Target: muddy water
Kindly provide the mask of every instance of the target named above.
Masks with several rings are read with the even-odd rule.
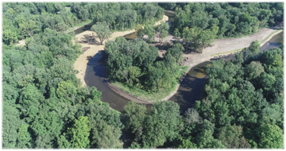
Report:
[[[192,68],[184,79],[177,92],[170,100],[177,102],[180,106],[180,110],[183,114],[188,108],[193,106],[196,100],[200,100],[207,77],[206,70],[207,66],[211,66],[211,62],[204,62]],[[86,72],[85,79],[87,86],[95,86],[98,90],[102,92],[102,101],[110,103],[110,107],[119,111],[122,111],[124,106],[128,103],[128,100],[115,93],[105,85],[103,80],[104,72],[104,66],[100,63],[103,53],[97,53],[93,58],[89,60],[88,65]],[[262,51],[272,48],[279,47],[279,43],[283,43],[283,32],[274,37],[261,48],[261,52]],[[150,111],[152,105],[146,105],[147,109]]]
[[[207,66],[213,66],[209,60],[208,62],[204,62],[199,64],[191,69],[187,75],[183,80],[177,92],[170,100],[177,102],[180,106],[180,110],[183,114],[188,108],[193,106],[196,100],[200,100],[207,77],[206,70]],[[101,52],[95,55],[94,57],[89,60],[85,76],[85,81],[88,86],[95,86],[98,90],[102,92],[102,101],[109,103],[111,108],[119,111],[123,111],[124,106],[130,101],[122,97],[114,92],[108,87],[106,85],[104,80],[104,66],[100,63],[103,57],[103,53]],[[279,47],[280,44],[283,43],[283,37],[284,35],[283,32],[275,36],[259,49],[262,51],[273,48]],[[75,31],[76,34],[80,33],[86,30],[89,30],[93,23],[87,25],[76,30]],[[123,36],[127,39],[135,39],[138,34],[138,29],[136,32]],[[169,16],[169,21],[171,21],[175,18],[173,13],[165,12],[165,15]],[[146,105],[148,111],[150,111],[152,105]],[[225,57],[228,61],[234,56]]]
[[[130,101],[121,96],[117,94],[107,86],[104,82],[106,82],[104,79],[104,68],[103,61],[101,60],[104,53],[104,52],[100,51],[102,52],[97,53],[94,57],[89,60],[88,65],[86,70],[85,79],[87,86],[92,87],[90,86],[95,86],[98,90],[102,92],[102,96],[101,100],[104,102],[105,102],[109,103],[110,107],[114,109],[119,111],[123,111],[123,107]],[[150,111],[151,106],[152,105],[147,105],[147,107]]]
[[[282,32],[273,37],[266,43],[260,48],[260,51],[264,51],[269,49],[276,48],[280,46],[280,44],[284,43],[284,32]]]
[[[140,30],[136,30],[135,32],[128,34],[124,36],[127,40],[131,40],[137,38],[139,31]]]
[[[208,66],[211,67],[212,67],[212,63],[209,61],[207,61],[199,64],[191,69],[183,80],[176,94],[171,98],[169,100],[177,102],[180,106],[180,109],[181,113],[184,113],[188,108],[193,106],[194,105],[196,100],[200,100],[207,77],[206,70]]]
[[[180,106],[180,110],[183,114],[188,108],[193,106],[196,100],[200,100],[204,84],[207,78],[206,71],[207,66],[212,66],[211,62],[205,62],[200,64],[199,64],[191,69],[184,79],[177,92],[170,100],[177,102]],[[106,85],[104,79],[104,66],[101,60],[102,60],[104,52],[98,52],[94,57],[89,60],[87,69],[86,70],[85,81],[88,86],[95,86],[98,90],[102,92],[102,101],[109,103],[111,108],[119,111],[123,111],[124,106],[128,103],[129,100],[122,97],[114,92],[108,87]],[[150,105],[145,105],[150,112],[152,105],[148,104]]]

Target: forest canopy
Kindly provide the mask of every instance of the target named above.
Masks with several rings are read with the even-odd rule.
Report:
[[[261,28],[273,25],[283,20],[283,3],[148,3],[35,3],[2,3],[3,8],[2,49],[2,148],[8,149],[43,148],[47,149],[96,148],[247,148],[283,148],[284,124],[284,96],[283,91],[284,63],[284,45],[258,54],[259,44],[256,40],[247,48],[236,54],[235,58],[227,62],[223,59],[212,61],[213,67],[207,68],[208,79],[204,88],[204,94],[202,99],[198,101],[181,116],[178,103],[171,101],[155,102],[149,113],[145,105],[140,105],[130,100],[121,113],[111,108],[108,103],[102,102],[102,92],[98,91],[96,87],[81,87],[80,80],[74,75],[79,72],[74,70],[74,62],[82,52],[79,44],[73,42],[75,33],[67,31],[73,27],[90,23],[102,26],[108,26],[109,32],[133,29],[140,25],[147,25],[144,32],[150,35],[148,42],[152,41],[153,32],[160,32],[160,39],[167,35],[169,28],[166,23],[156,27],[151,26],[156,21],[162,19],[165,10],[172,10],[176,11],[175,20],[171,24],[170,28],[177,38],[183,37],[183,44],[176,43],[168,49],[164,57],[159,57],[156,46],[150,45],[140,38],[129,41],[122,37],[105,43],[105,49],[108,55],[106,70],[108,80],[121,82],[132,88],[139,88],[146,91],[157,92],[162,88],[168,89],[177,83],[182,73],[182,69],[179,64],[184,50],[193,47],[200,49],[210,44],[214,38],[233,37],[251,34]],[[25,46],[19,46],[15,45],[20,39],[25,39]],[[130,144],[126,143],[127,138]]]
[[[27,37],[33,37],[34,34],[43,32],[47,28],[55,30],[59,32],[63,32],[82,23],[86,24],[91,22],[95,23],[100,22],[106,22],[112,30],[123,30],[135,28],[140,24],[144,24],[147,22],[154,22],[162,19],[164,13],[164,9],[152,3],[36,3],[38,2],[24,3],[17,2],[15,3],[3,3],[3,42],[6,44],[12,44],[18,42],[19,39],[23,39]]]
[[[107,76],[109,80],[114,81],[124,82],[129,86],[143,89],[147,91],[152,91],[156,92],[161,88],[171,88],[181,76],[180,67],[178,63],[181,58],[183,49],[185,49],[178,43],[168,50],[164,58],[160,58],[158,55],[158,48],[148,44],[144,41],[140,39],[137,39],[129,41],[122,37],[118,37],[115,41],[110,41],[106,43],[105,49],[108,54],[108,59],[106,67]]]
[[[171,24],[171,31],[172,31],[183,38],[184,42],[185,49],[189,49],[193,50],[200,51],[206,46],[210,46],[212,39],[218,39],[230,37],[239,37],[252,34],[258,32],[259,29],[262,28],[275,25],[278,23],[283,22],[284,14],[283,15],[284,7],[283,3],[238,3],[229,3],[223,2],[225,3],[159,3],[159,5],[165,9],[170,9],[175,11],[175,16]],[[215,30],[215,28],[219,28]]]

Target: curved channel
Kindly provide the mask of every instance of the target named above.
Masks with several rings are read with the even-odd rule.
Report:
[[[195,101],[201,99],[201,95],[203,91],[204,85],[207,78],[206,67],[211,64],[210,60],[199,64],[191,69],[183,80],[176,94],[169,100],[177,102],[179,104],[181,112],[182,113],[190,107],[194,105]],[[102,101],[109,103],[111,108],[119,111],[123,111],[124,106],[128,103],[129,100],[122,97],[114,92],[108,87],[104,83],[103,76],[104,78],[104,67],[101,60],[104,53],[100,52],[95,55],[94,57],[89,60],[85,76],[85,81],[88,86],[95,86],[98,90],[102,92]],[[260,50],[262,51],[273,48],[279,47],[280,43],[283,43],[283,32],[275,36],[261,47]],[[148,104],[146,106],[149,112],[152,105]]]

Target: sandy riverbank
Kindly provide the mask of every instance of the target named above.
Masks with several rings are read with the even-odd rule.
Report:
[[[101,50],[104,50],[104,44],[106,41],[106,39],[103,43],[103,45],[100,45],[93,43],[80,42],[81,41],[85,39],[85,36],[88,36],[94,34],[96,35],[96,33],[91,31],[86,31],[84,32],[79,34],[74,37],[79,41],[79,44],[83,47],[82,48],[86,47],[90,47],[90,48],[78,57],[74,64],[74,70],[78,70],[80,72],[75,76],[81,81],[82,85],[82,86],[86,86],[86,84],[84,80],[86,70],[88,61],[88,58],[92,57]],[[114,32],[108,40],[113,40],[117,37],[123,36],[131,33],[135,32],[134,28],[133,30],[118,32]],[[161,22],[162,21],[166,21],[168,20],[168,16],[164,15],[162,20],[155,23],[155,25],[159,25]],[[98,39],[97,40],[98,42]]]
[[[267,37],[277,30],[272,29],[268,28],[264,28],[262,29],[261,29],[256,33],[252,35],[239,38],[227,39],[220,39],[216,40],[212,43],[212,47],[208,47],[204,49],[202,53],[197,53],[183,54],[183,58],[188,57],[188,59],[185,63],[184,65],[189,67],[188,68],[185,73],[188,73],[192,67],[193,67],[203,62],[208,61],[216,56],[215,54],[219,53],[223,53],[223,56],[225,56],[233,53],[235,52],[225,53],[224,53],[232,50],[241,49],[247,47],[249,47],[252,41],[259,40],[257,41],[262,42],[264,40],[266,41],[263,43],[261,43],[260,47],[262,46],[274,36],[282,31],[276,33],[269,37]],[[175,90],[169,95],[163,99],[161,100],[163,101],[168,100],[174,95],[175,95],[180,85],[180,83],[178,83]],[[267,39],[267,40],[264,39],[268,38]]]
[[[259,32],[254,34],[250,36],[246,36],[241,38],[223,39],[220,39],[216,40],[212,43],[212,47],[205,48],[202,53],[197,53],[183,54],[184,58],[188,57],[189,58],[184,64],[185,66],[189,66],[185,73],[181,76],[183,77],[188,73],[191,68],[203,62],[208,61],[212,58],[217,56],[215,54],[219,53],[223,53],[226,55],[233,53],[233,52],[229,53],[225,53],[229,51],[230,50],[234,50],[244,48],[250,46],[251,42],[258,39],[259,43],[267,38],[266,42],[272,38],[272,37],[281,32],[278,32],[269,37],[267,37],[277,30],[275,30],[268,28],[263,28],[265,29],[260,29]],[[126,98],[127,99],[136,101],[137,103],[144,104],[152,104],[155,102],[154,101],[142,99],[127,93],[116,86],[111,84],[107,82],[107,86],[111,89],[116,93]],[[181,82],[179,82],[176,87],[175,90],[162,100],[163,101],[169,100],[172,96],[176,94]],[[167,37],[167,39],[171,40],[173,38]],[[260,45],[263,46],[264,43]],[[163,53],[165,52],[160,52]]]

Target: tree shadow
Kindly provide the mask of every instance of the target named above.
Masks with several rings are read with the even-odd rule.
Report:
[[[104,75],[104,71],[105,65],[103,61],[104,61],[106,60],[102,60],[103,56],[103,50],[101,50],[93,56],[87,56],[88,61],[89,60],[87,64],[88,66],[92,66],[96,76],[101,77],[99,78],[103,78],[105,77]]]
[[[170,100],[177,102],[180,106],[180,113],[183,114],[184,114],[187,109],[191,107],[194,107],[196,101],[201,99],[204,86],[207,79],[206,77],[201,79],[193,76],[186,76],[182,82],[177,92]]]
[[[82,43],[86,43],[92,45],[100,45],[100,42],[97,40],[96,40],[95,36],[94,36],[90,34],[85,34],[85,36],[84,34],[82,38],[81,36],[81,39],[77,42]]]

